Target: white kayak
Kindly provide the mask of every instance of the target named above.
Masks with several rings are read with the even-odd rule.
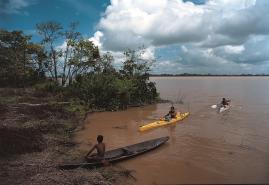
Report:
[[[229,105],[225,105],[227,106],[223,106],[219,107],[219,113],[221,113],[225,111],[230,109],[231,106]]]

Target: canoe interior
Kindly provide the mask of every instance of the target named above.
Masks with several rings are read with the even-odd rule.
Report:
[[[142,153],[144,152],[155,148],[167,141],[170,138],[168,137],[162,137],[164,138],[160,138],[147,141],[132,145],[109,151],[105,153],[105,159],[108,160],[112,160],[119,157],[124,156],[134,155],[137,154]]]

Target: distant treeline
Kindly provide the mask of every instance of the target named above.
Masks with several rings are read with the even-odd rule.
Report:
[[[151,77],[167,76],[172,76],[170,77],[176,76],[174,77],[181,76],[179,77],[186,76],[213,76],[211,77],[217,76],[215,77],[222,76],[269,76],[269,74],[195,74],[187,73],[184,73],[180,74],[150,74]]]
[[[20,30],[11,31],[0,29],[0,87],[33,87],[41,91],[48,91],[52,93],[59,93],[84,105],[89,108],[99,108],[112,110],[120,108],[125,108],[130,104],[140,104],[153,102],[159,97],[154,83],[149,81],[149,72],[151,61],[145,60],[142,56],[144,49],[132,50],[128,49],[123,53],[125,57],[121,69],[116,70],[112,64],[114,59],[110,53],[101,54],[98,47],[93,42],[82,36],[82,34],[76,31],[78,23],[71,23],[67,29],[64,29],[60,23],[54,22],[44,22],[36,25],[36,29],[41,38],[39,43],[33,42],[30,35],[26,35]]]

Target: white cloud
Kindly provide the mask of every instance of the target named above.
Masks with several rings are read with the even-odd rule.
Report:
[[[196,5],[190,2],[184,2],[181,0],[151,0],[147,1],[141,0],[111,0],[111,4],[107,8],[97,27],[99,31],[97,31],[94,37],[95,41],[104,50],[117,52],[122,51],[128,48],[133,49],[143,46],[147,48],[151,48],[150,56],[158,55],[162,53],[156,53],[156,48],[164,48],[175,44],[180,45],[181,52],[178,59],[189,64],[181,66],[177,69],[188,69],[188,65],[199,66],[201,70],[208,71],[218,71],[218,68],[224,68],[231,71],[240,71],[242,63],[247,63],[249,68],[251,62],[257,63],[267,61],[267,56],[265,49],[260,49],[266,44],[261,40],[269,34],[269,15],[268,11],[269,5],[269,0],[207,0],[205,5]],[[251,47],[250,43],[255,43],[256,49]],[[160,62],[159,65],[164,64]]]
[[[153,47],[149,47],[145,49],[143,54],[142,54],[141,58],[145,60],[154,60],[155,58],[155,48]]]
[[[120,68],[125,58],[125,57],[122,51],[112,51],[106,50],[104,49],[101,41],[104,34],[100,31],[96,31],[98,32],[95,32],[94,36],[88,39],[91,41],[97,46],[98,46],[102,54],[103,53],[109,52],[113,55],[114,59],[114,66],[116,66],[116,68]],[[148,47],[144,49],[143,48],[143,52],[141,56],[142,59],[151,61],[155,60],[155,47]]]
[[[209,73],[214,74],[234,74],[249,73],[250,68],[255,68],[253,64],[244,64],[233,61],[221,56],[215,55],[214,50],[210,49],[202,49],[197,47],[193,47],[188,53],[182,53],[181,57],[184,59],[180,60],[167,60],[159,61],[152,69],[152,73],[170,73],[174,74],[185,73],[200,73],[205,74]]]
[[[237,46],[228,45],[224,47],[224,49],[227,53],[236,54],[241,54],[245,49],[245,47],[243,45]]]
[[[63,43],[57,46],[56,47],[57,52],[58,51],[62,51],[66,50],[67,46],[67,41],[63,41]]]
[[[184,52],[186,52],[184,53],[188,52],[188,50],[184,45],[182,46],[181,47],[183,51]]]
[[[268,54],[269,46],[269,36],[258,36],[260,37],[255,36],[251,36],[244,44],[245,45],[235,46],[224,46],[218,47],[213,49],[214,54],[227,60],[242,64],[246,64],[261,65],[266,62],[269,61],[269,52]]]
[[[101,38],[103,37],[103,33],[100,31],[96,31],[98,32],[95,32],[94,36],[89,39],[89,41],[92,41],[95,45],[99,47],[99,49],[103,49],[102,48]]]
[[[221,7],[222,10],[230,11],[239,10],[245,9],[255,5],[256,4],[256,0],[208,0],[208,6],[213,7]]]
[[[181,63],[173,61],[167,60],[162,60],[164,61],[159,61],[158,64],[153,66],[152,69],[152,73],[158,74],[162,73],[163,74],[167,74],[171,73],[174,74],[178,73],[182,73],[183,65]]]
[[[104,47],[110,50],[121,50],[126,47],[133,48],[143,45],[148,46],[156,46],[167,45],[177,43],[197,42],[208,41],[207,45],[217,45],[212,43],[216,39],[224,44],[228,44],[234,40],[233,35],[237,36],[240,31],[244,30],[242,37],[238,37],[234,43],[243,42],[245,38],[251,34],[259,33],[259,28],[256,29],[249,25],[249,29],[245,28],[249,17],[244,15],[252,11],[256,11],[261,8],[260,2],[256,4],[256,0],[210,0],[204,5],[198,6],[192,3],[185,3],[181,0],[157,0],[153,1],[131,0],[112,0],[103,17],[98,24],[98,28],[104,33],[103,42]],[[251,20],[261,19],[266,21],[263,12],[253,15]],[[266,26],[261,25],[261,29]],[[235,26],[239,23],[240,26]]]
[[[158,46],[183,41],[193,40],[194,41],[202,39],[203,34],[201,34],[204,31],[201,28],[203,23],[202,18],[204,10],[190,3],[183,3],[182,1],[174,0],[157,0],[153,3],[152,1],[132,0],[128,0],[124,1],[120,0],[115,1],[113,0],[107,9],[104,16],[100,21],[98,26],[104,34],[104,38],[103,43],[105,48],[112,50],[120,50],[123,48],[135,48],[143,45],[148,46],[153,45]],[[200,29],[200,33],[197,32],[196,29]],[[191,22],[191,24],[186,24],[186,22]]]

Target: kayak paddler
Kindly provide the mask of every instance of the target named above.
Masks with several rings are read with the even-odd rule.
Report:
[[[222,97],[221,106],[224,107],[228,106],[231,100],[230,100],[223,98]]]
[[[165,116],[165,120],[168,121],[173,118],[176,118],[176,114],[177,114],[175,110],[174,106],[171,106],[168,114],[166,115]]]

